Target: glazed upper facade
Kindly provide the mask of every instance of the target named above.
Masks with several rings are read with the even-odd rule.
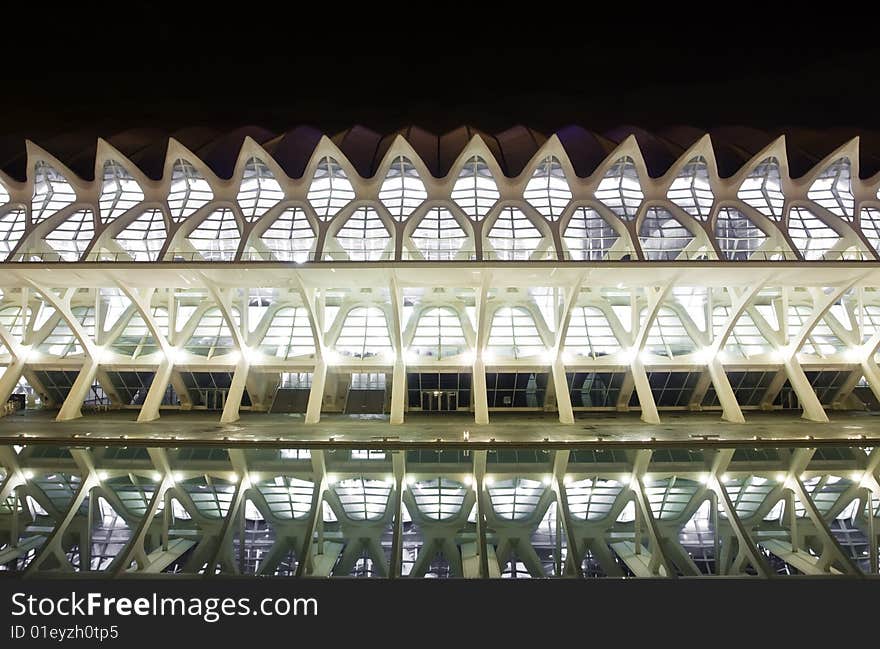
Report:
[[[779,138],[760,150],[733,175],[721,178],[711,137],[698,138],[660,177],[653,177],[636,137],[623,138],[586,177],[579,176],[568,147],[555,135],[540,144],[516,176],[509,177],[511,162],[497,159],[504,153],[477,133],[462,146],[443,177],[436,177],[437,161],[424,162],[407,137],[395,136],[365,178],[335,142],[323,136],[314,146],[300,176],[292,179],[264,146],[245,136],[226,179],[179,141],[168,140],[161,177],[156,180],[109,142],[98,140],[93,181],[83,180],[59,159],[28,142],[25,181],[17,181],[0,172],[0,259],[6,262],[231,262],[531,261],[550,260],[565,262],[709,260],[726,261],[877,261],[880,247],[880,174],[863,180],[859,173],[859,139],[853,139],[833,151],[803,175],[792,179],[785,139]]]

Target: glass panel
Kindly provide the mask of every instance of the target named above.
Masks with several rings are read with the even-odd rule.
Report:
[[[595,193],[596,198],[624,220],[633,220],[644,198],[644,194],[641,188],[637,170],[631,157],[625,157],[620,159],[606,172]]]
[[[854,204],[854,198],[851,186],[851,166],[848,158],[840,158],[831,165],[813,182],[808,191],[808,198],[836,215],[851,220],[853,216]]]
[[[395,220],[402,221],[413,213],[427,197],[427,191],[416,169],[408,159],[402,156],[395,159],[388,171],[379,191],[379,199],[389,211]]]
[[[747,177],[741,185],[737,195],[738,198],[767,217],[778,220],[782,219],[785,196],[782,191],[779,165],[776,158],[771,157],[762,161]]]
[[[701,156],[689,161],[672,183],[667,194],[669,200],[695,218],[704,221],[708,219],[711,208],[714,201],[714,197],[709,180],[708,166],[706,160]]]
[[[350,260],[357,261],[377,261],[388,257],[385,251],[392,240],[388,230],[374,209],[363,207],[356,210],[346,221],[335,237],[336,241],[345,252]]]
[[[172,181],[167,200],[173,221],[177,224],[190,216],[213,199],[213,193],[209,184],[190,162],[179,158],[175,163],[172,170]]]
[[[333,158],[324,157],[318,165],[306,198],[322,221],[330,220],[334,216],[346,205],[355,198],[355,192],[345,172]]]
[[[543,216],[549,220],[554,221],[559,219],[572,197],[572,193],[570,189],[561,165],[557,159],[551,156],[543,160],[535,170],[524,191],[524,199]]]
[[[490,230],[488,236],[488,240],[494,250],[491,258],[506,260],[528,260],[544,239],[540,232],[523,212],[515,208],[504,208]]]
[[[271,252],[273,259],[281,261],[293,261],[297,263],[303,263],[308,261],[315,241],[314,231],[303,210],[299,208],[288,208],[281,213],[272,224],[261,236],[261,240]]]
[[[94,216],[91,210],[78,210],[69,216],[59,225],[45,236],[46,243],[59,254],[62,260],[69,262],[74,262],[79,260],[93,239],[95,231]]]
[[[717,243],[722,254],[727,259],[733,261],[748,260],[751,256],[767,239],[767,235],[760,229],[742,212],[734,208],[724,207],[719,210],[715,226],[715,234]]]
[[[695,236],[677,219],[669,212],[661,208],[650,208],[644,218],[639,229],[639,238],[645,258],[649,260],[675,260],[688,245],[694,240]]]
[[[454,186],[450,197],[471,219],[482,220],[500,197],[496,182],[488,166],[482,158],[474,156],[464,165]]]
[[[253,222],[262,216],[284,198],[284,193],[269,167],[257,157],[250,157],[246,164],[237,198],[246,222]]]
[[[117,162],[111,160],[104,163],[102,189],[99,202],[101,222],[105,224],[111,222],[144,200],[143,191],[135,179]]]
[[[491,352],[499,356],[511,358],[520,358],[533,356],[545,351],[545,346],[536,326],[533,316],[527,309],[520,307],[502,307],[495,312],[493,316],[487,348]]]
[[[806,260],[815,260],[824,259],[827,252],[836,245],[840,238],[838,234],[808,209],[799,207],[792,207],[789,213],[788,231],[792,241]]]
[[[129,253],[134,261],[156,261],[165,243],[167,235],[164,218],[161,209],[152,209],[145,211],[113,238],[125,251]]]
[[[48,163],[41,161],[35,164],[34,186],[31,209],[31,217],[34,224],[40,223],[64,208],[74,203],[77,198],[76,192],[70,183]]]
[[[230,261],[234,259],[240,243],[240,232],[232,209],[222,208],[209,214],[187,238],[206,261]]]
[[[605,259],[609,257],[608,253],[617,242],[619,238],[618,233],[593,208],[579,207],[575,211],[563,234],[563,240],[568,253],[568,258],[572,260],[585,261],[591,260],[595,261]]]
[[[464,244],[469,242],[469,237],[462,229],[449,210],[442,208],[431,208],[421,220],[411,236],[414,243],[426,260],[445,260],[454,259]],[[467,252],[473,252],[473,247],[471,243],[467,248]]]

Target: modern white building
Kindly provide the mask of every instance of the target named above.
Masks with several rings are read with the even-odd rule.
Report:
[[[89,421],[129,411],[143,426],[175,411],[207,411],[200,420],[248,426],[283,412],[306,428],[335,413],[387,417],[386,438],[407,426],[428,427],[441,413],[476,429],[497,419],[541,413],[575,433],[588,417],[636,411],[646,426],[704,413],[735,425],[780,409],[812,422],[816,439],[836,412],[872,410],[880,400],[880,173],[866,175],[858,137],[807,153],[779,138],[734,128],[711,134],[680,128],[657,134],[624,128],[602,135],[571,127],[549,137],[521,127],[493,136],[463,128],[439,137],[414,128],[384,137],[359,127],[330,138],[305,128],[277,135],[253,127],[219,137],[194,128],[166,137],[131,130],[77,151],[73,142],[59,142],[57,151],[31,143],[0,177],[0,402],[15,392],[62,424],[92,412]],[[804,573],[877,572],[878,451],[855,446],[847,456],[816,448],[755,450],[697,448],[666,460],[662,450],[610,450],[598,460],[581,450],[492,450],[421,460],[437,450],[344,451],[345,459],[323,450],[251,449],[122,449],[114,446],[48,452],[49,446],[4,447],[1,525],[16,532],[0,550],[0,564],[14,565],[31,551],[30,571],[72,560],[69,524],[120,516],[129,532],[115,552],[88,550],[93,569],[169,568],[187,551],[186,570],[310,574],[427,574],[439,552],[453,575],[697,574],[696,548],[713,548],[707,574],[772,573],[768,557]],[[18,547],[24,508],[33,522],[47,517],[66,526],[23,552]],[[236,515],[255,539],[273,527],[256,560],[227,522]],[[846,516],[861,537],[852,555],[831,529]],[[408,551],[404,523],[418,527],[422,545]],[[697,542],[711,522],[712,541]]]

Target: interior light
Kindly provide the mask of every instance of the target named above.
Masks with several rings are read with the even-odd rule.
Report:
[[[619,353],[621,360],[626,363],[630,363],[635,359],[637,352],[636,348],[628,348],[626,349],[622,349]]]
[[[33,472],[29,470],[24,470],[23,474],[26,480],[30,480],[34,478],[34,474]]]
[[[712,348],[707,347],[701,349],[696,352],[696,357],[700,363],[707,364],[712,361],[714,357],[714,353]]]
[[[544,475],[542,479],[542,483],[546,486],[550,486],[551,484],[551,476],[549,475]]]
[[[787,476],[783,473],[777,473],[775,477],[776,481],[781,484],[785,482]]]
[[[339,363],[341,358],[339,353],[333,350],[326,350],[323,354],[323,359],[327,365],[335,365]]]
[[[229,355],[229,359],[230,363],[234,364],[238,364],[238,363],[241,359],[242,356],[240,352],[236,350],[233,350]]]
[[[495,353],[491,350],[485,350],[482,354],[482,358],[485,363],[491,363],[495,361]]]
[[[407,364],[413,364],[419,361],[419,355],[412,349],[408,349],[405,354],[405,359]]]
[[[844,356],[848,361],[857,362],[861,360],[863,354],[861,347],[849,347],[844,351]]]
[[[328,484],[335,484],[338,480],[336,475],[334,474],[328,474],[327,476],[327,480]]]
[[[151,477],[154,482],[158,482],[161,480],[161,476],[159,472],[154,472],[151,476]]]
[[[856,483],[860,483],[863,477],[863,474],[859,472],[853,472],[850,477],[852,481]]]
[[[486,486],[490,486],[495,483],[494,482],[494,478],[492,476],[486,475],[484,478],[484,483]]]
[[[704,474],[700,474],[699,478],[699,482],[705,485],[706,484],[708,483],[709,478],[708,474],[702,473]]]
[[[462,361],[467,364],[471,365],[475,362],[476,358],[476,354],[473,350],[469,350],[461,354]]]
[[[464,476],[463,483],[468,487],[472,486],[473,482],[472,476],[469,474]]]
[[[639,358],[641,362],[646,364],[651,361],[652,356],[651,352],[646,349],[639,352]]]
[[[556,354],[551,350],[546,350],[540,355],[544,363],[550,364],[554,363],[556,359]]]
[[[104,481],[108,479],[108,474],[106,471],[102,471],[98,473],[98,477],[100,481]]]
[[[406,482],[409,486],[413,486],[416,482],[416,480],[415,476],[411,475],[407,475],[406,478]]]

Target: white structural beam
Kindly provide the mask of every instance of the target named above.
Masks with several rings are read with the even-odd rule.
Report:
[[[648,335],[660,309],[675,283],[674,279],[659,287],[646,286],[645,291],[647,298],[644,321],[641,321],[633,300],[633,319],[632,326],[635,333],[632,354],[631,371],[641,410],[641,417],[644,422],[656,424],[661,422],[647,376],[645,365],[641,357],[647,342]]]
[[[637,450],[633,467],[630,488],[634,493],[638,509],[638,515],[644,523],[650,543],[650,550],[652,555],[651,568],[651,574],[663,574],[669,577],[673,577],[677,574],[666,556],[665,549],[663,545],[663,538],[653,514],[644,484],[644,479],[652,454],[652,450]]]
[[[472,390],[475,420],[475,424],[488,424],[489,420],[486,376],[485,353],[487,346],[489,330],[491,323],[488,317],[488,296],[491,279],[491,273],[487,271],[482,271],[480,285],[475,289],[476,339],[476,346],[472,371]]]
[[[396,273],[391,272],[389,291],[391,303],[391,332],[394,351],[394,362],[393,367],[390,412],[390,424],[395,425],[404,423],[404,410],[406,402],[406,361],[404,351],[402,316],[403,308],[403,299]]]
[[[571,398],[562,353],[565,339],[571,317],[572,310],[577,302],[582,285],[588,273],[583,273],[573,286],[567,288],[562,312],[558,320],[554,338],[554,342],[551,352],[552,362],[551,369],[558,413],[560,423],[567,424],[574,424],[574,414],[572,409]]]

